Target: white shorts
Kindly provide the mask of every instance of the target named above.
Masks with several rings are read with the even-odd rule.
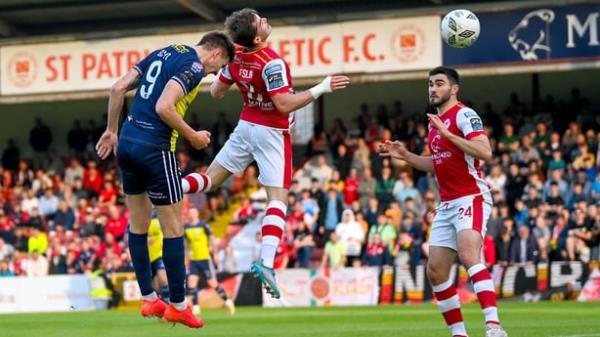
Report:
[[[487,224],[492,208],[492,200],[489,194],[472,195],[459,198],[444,202],[442,202],[436,210],[436,214],[431,229],[429,241],[430,246],[436,246],[447,247],[457,251],[457,233],[462,230],[471,229],[480,233],[483,239],[487,229]]]
[[[217,155],[215,159],[219,164],[230,172],[235,174],[242,173],[253,161],[257,162],[259,173],[258,179],[261,184],[268,187],[276,187],[289,188],[291,183],[292,171],[292,149],[290,135],[287,130],[277,129],[249,123],[244,121],[240,120],[235,129]]]

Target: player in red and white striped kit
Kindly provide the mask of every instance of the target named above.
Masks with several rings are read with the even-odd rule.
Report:
[[[439,184],[441,203],[437,209],[429,240],[429,257],[427,270],[439,308],[451,332],[453,337],[466,337],[467,335],[460,307],[459,297],[453,282],[450,278],[450,270],[458,252],[459,259],[468,271],[483,312],[485,316],[487,337],[507,337],[506,332],[501,328],[496,305],[495,288],[489,272],[481,261],[482,243],[492,206],[492,200],[490,190],[483,178],[480,166],[482,160],[490,160],[492,156],[491,147],[483,129],[482,120],[475,111],[459,102],[457,96],[459,89],[460,78],[455,69],[444,67],[438,67],[429,72],[429,103],[437,109],[437,114],[428,114],[429,122],[428,143],[432,156],[422,156],[409,152],[403,143],[387,141],[378,148],[379,154],[404,160],[417,169],[434,173]]]
[[[242,173],[251,162],[256,161],[259,169],[259,182],[265,186],[268,196],[268,205],[262,223],[262,240],[260,260],[252,265],[252,270],[260,279],[268,292],[276,299],[280,296],[273,268],[273,262],[284,228],[287,209],[287,197],[292,175],[292,149],[289,131],[293,118],[293,112],[319,98],[322,94],[345,88],[350,83],[347,76],[328,76],[320,83],[306,91],[293,93],[289,65],[266,43],[272,29],[267,20],[252,9],[242,9],[231,14],[226,20],[225,25],[228,34],[237,45],[241,46],[234,58],[222,71],[211,87],[211,96],[221,99],[234,83],[238,86],[244,101],[239,123],[204,175],[196,173],[184,177],[182,186],[185,193],[208,191],[220,185],[233,173]]]

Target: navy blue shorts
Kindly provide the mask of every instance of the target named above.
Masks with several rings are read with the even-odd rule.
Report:
[[[189,268],[189,275],[197,275],[206,279],[204,280],[216,279],[216,273],[213,264],[211,260],[191,260]]]
[[[117,158],[121,173],[124,192],[130,195],[140,194],[146,191],[153,205],[169,205],[174,204],[182,200],[183,194],[181,184],[181,173],[179,169],[179,165],[174,152],[146,145],[135,143],[121,137],[119,141],[117,152]]]
[[[160,270],[164,270],[165,268],[162,258],[159,258],[154,261],[151,262],[151,274],[153,279],[157,274],[159,269]]]

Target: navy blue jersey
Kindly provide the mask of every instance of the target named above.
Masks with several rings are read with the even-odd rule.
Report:
[[[131,142],[153,146],[164,150],[175,151],[176,142],[179,134],[160,119],[156,111],[156,104],[169,80],[173,80],[181,85],[185,95],[176,105],[178,113],[183,117],[188,107],[195,98],[199,90],[199,85],[205,73],[198,56],[193,47],[182,45],[170,45],[170,46],[154,51],[141,61],[133,68],[140,73],[140,82],[131,111],[127,117],[121,132],[121,136]]]

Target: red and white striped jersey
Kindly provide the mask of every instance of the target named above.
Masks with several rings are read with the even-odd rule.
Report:
[[[219,80],[226,84],[236,83],[240,90],[244,101],[240,119],[250,123],[280,129],[288,129],[293,122],[293,113],[285,114],[278,111],[270,97],[280,93],[292,92],[292,81],[289,66],[278,54],[269,47],[265,47],[255,51],[249,52],[238,50],[233,60],[220,72]]]
[[[441,136],[436,129],[432,128],[431,123],[429,125],[428,143],[431,153],[435,173],[440,189],[440,196],[442,201],[447,201],[470,195],[485,194],[490,193],[489,187],[483,178],[480,161],[474,157],[465,153],[449,140]],[[484,133],[482,120],[475,111],[459,102],[440,117],[441,120],[451,133],[467,139],[471,139]]]

